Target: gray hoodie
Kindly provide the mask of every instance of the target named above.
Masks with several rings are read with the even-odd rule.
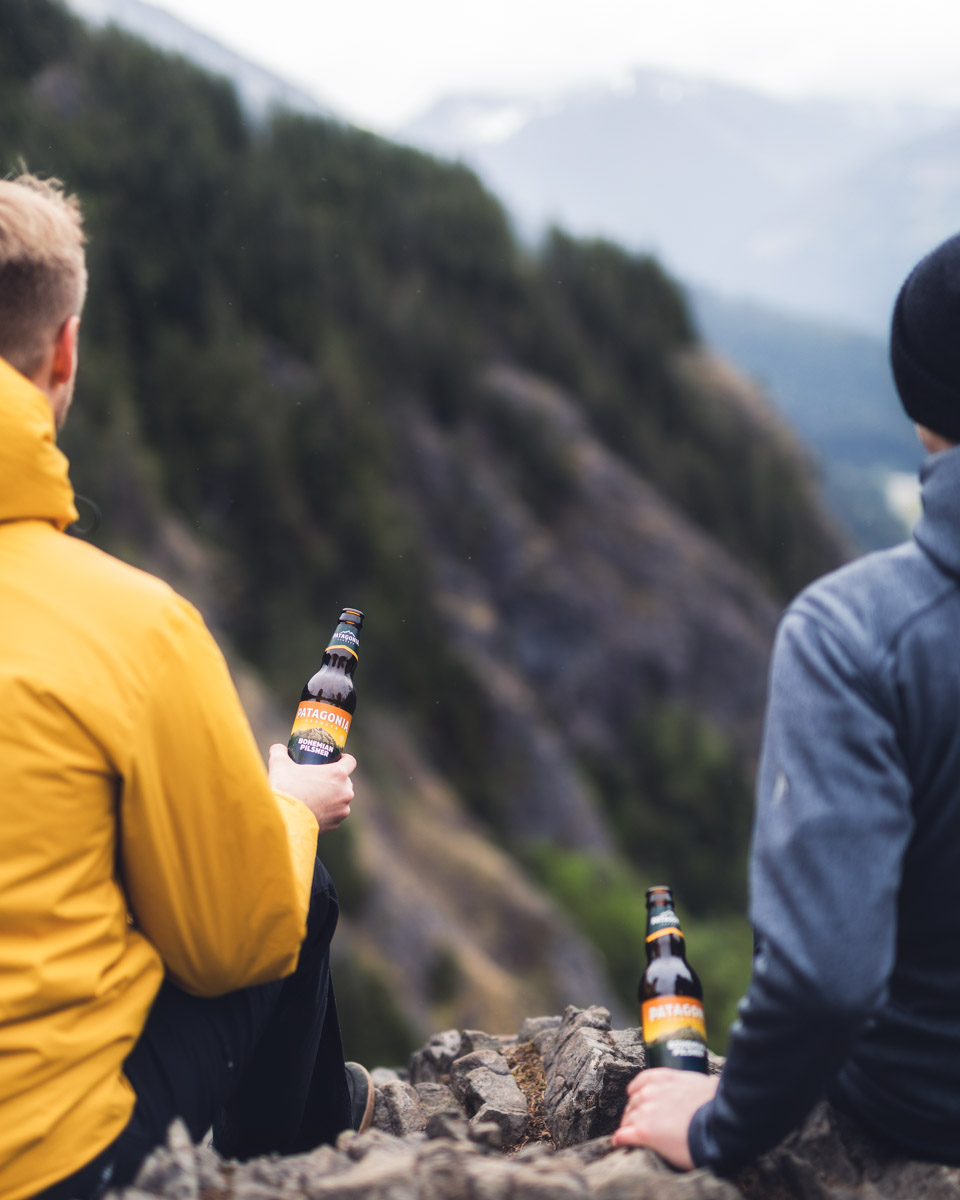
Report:
[[[733,1028],[728,1060],[716,1098],[696,1112],[688,1139],[694,1161],[726,1175],[772,1145],[799,1123],[822,1094],[912,1155],[960,1164],[960,448],[928,457],[921,472],[924,512],[910,544],[864,558],[812,584],[791,606],[780,624],[772,662],[751,863],[751,918],[758,938],[753,980]]]

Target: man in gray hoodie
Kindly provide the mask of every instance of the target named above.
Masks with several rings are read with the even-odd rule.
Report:
[[[922,260],[907,279],[896,302],[891,335],[891,363],[901,400],[929,454],[921,471],[923,512],[909,544],[860,559],[810,586],[789,608],[779,627],[772,664],[752,852],[750,913],[757,937],[754,976],[731,1035],[728,1059],[721,1080],[665,1068],[643,1072],[633,1080],[617,1143],[652,1147],[678,1167],[707,1166],[728,1175],[782,1139],[823,1096],[908,1155],[960,1165],[960,722],[960,234]]]

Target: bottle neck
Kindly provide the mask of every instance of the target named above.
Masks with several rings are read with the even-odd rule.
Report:
[[[333,664],[345,670],[348,674],[353,675],[358,661],[359,643],[358,631],[355,626],[347,622],[341,622],[336,628],[324,653],[323,660],[323,665]]]
[[[352,677],[355,671],[358,660],[355,654],[350,653],[341,647],[329,647],[324,653],[321,666],[325,667],[330,666],[335,667]]]
[[[664,929],[648,934],[645,947],[648,961],[658,958],[669,957],[685,957],[685,941],[682,932]]]
[[[651,905],[648,910],[646,941],[646,948],[648,959],[671,956],[684,956],[685,952],[684,936],[671,898],[668,893],[664,897]]]

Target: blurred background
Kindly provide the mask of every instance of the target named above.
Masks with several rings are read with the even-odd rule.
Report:
[[[0,0],[0,170],[59,175],[85,205],[91,274],[77,401],[61,438],[77,489],[103,511],[95,543],[168,579],[200,606],[226,652],[261,745],[286,738],[298,697],[344,604],[366,610],[351,749],[360,760],[354,816],[321,845],[344,901],[335,959],[348,1057],[394,1066],[435,1030],[455,1026],[514,1033],[523,1017],[599,1002],[630,1024],[643,955],[645,886],[671,883],[705,989],[711,1046],[720,1051],[750,968],[745,864],[769,652],[779,612],[805,583],[851,557],[905,538],[916,512],[919,448],[894,396],[885,359],[885,329],[897,287],[913,262],[960,224],[960,13],[939,0],[918,0],[898,15],[856,1],[769,5],[756,0],[639,0],[338,6],[300,2]]]

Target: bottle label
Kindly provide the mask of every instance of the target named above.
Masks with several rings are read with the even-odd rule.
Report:
[[[646,1054],[647,1067],[670,1067],[704,1072],[708,1070],[706,1035],[703,1005],[700,1000],[690,996],[668,995],[645,1000],[641,1008],[642,1033]]]
[[[648,918],[648,934],[652,934],[659,930],[672,926],[679,927],[679,920],[675,911],[671,908],[666,908],[654,913],[650,914]]]
[[[345,623],[338,626],[331,638],[330,644],[326,647],[326,652],[346,649],[358,660],[359,638],[356,631],[351,625]]]
[[[345,745],[352,718],[351,714],[338,707],[315,701],[303,701],[298,707],[288,744],[290,750],[298,761],[321,762],[338,758]]]

